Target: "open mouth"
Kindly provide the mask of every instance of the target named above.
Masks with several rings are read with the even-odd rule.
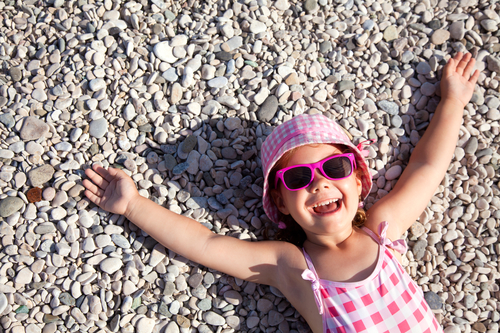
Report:
[[[343,202],[339,199],[332,199],[328,200],[312,206],[313,211],[318,214],[328,214],[333,213],[339,210],[341,206],[341,202]]]

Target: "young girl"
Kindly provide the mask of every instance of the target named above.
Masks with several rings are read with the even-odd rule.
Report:
[[[321,115],[301,115],[277,127],[263,144],[261,153],[264,175],[264,208],[268,216],[283,230],[293,231],[295,244],[282,241],[249,242],[215,234],[196,221],[176,214],[140,196],[132,179],[121,170],[110,168],[106,170],[99,166],[85,171],[90,180],[84,180],[86,197],[102,208],[113,213],[121,214],[166,247],[191,260],[241,279],[274,286],[281,291],[306,320],[314,332],[438,332],[442,331],[423,297],[423,292],[401,267],[401,255],[406,251],[406,243],[399,239],[421,214],[443,178],[453,155],[465,106],[471,97],[480,72],[471,73],[475,62],[471,55],[458,53],[444,68],[441,83],[441,100],[427,130],[414,150],[408,165],[393,190],[369,209],[365,217],[359,208],[371,189],[371,175],[362,154],[362,145],[354,146],[336,123]]]

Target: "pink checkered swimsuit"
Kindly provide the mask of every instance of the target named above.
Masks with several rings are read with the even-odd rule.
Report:
[[[406,244],[403,239],[392,242],[386,238],[387,222],[381,222],[378,230],[379,236],[367,228],[363,228],[379,245],[379,255],[376,267],[370,276],[362,281],[356,282],[337,282],[319,279],[309,255],[303,250],[309,269],[304,270],[302,277],[306,280],[311,281],[317,306],[322,317],[324,333],[359,332],[418,332],[427,333],[443,331],[425,300],[421,289],[404,270],[389,248],[393,249],[403,254],[406,250]]]

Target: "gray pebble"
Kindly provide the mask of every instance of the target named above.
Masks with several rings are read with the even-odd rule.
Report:
[[[394,102],[389,101],[385,100],[382,100],[378,102],[377,101],[377,105],[384,111],[391,115],[397,115],[399,112],[399,106]]]
[[[262,104],[258,112],[257,113],[257,117],[259,121],[265,122],[269,122],[274,116],[278,108],[278,100],[276,96],[272,95],[269,95]]]

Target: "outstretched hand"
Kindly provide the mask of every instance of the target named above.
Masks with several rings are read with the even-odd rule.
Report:
[[[475,60],[470,53],[463,55],[462,52],[458,52],[455,57],[451,58],[444,68],[441,80],[441,95],[442,99],[454,100],[460,103],[465,107],[470,100],[474,91],[474,88],[479,76],[479,71],[477,70],[471,75],[473,68],[475,64]]]
[[[126,215],[130,210],[133,203],[139,195],[134,182],[126,173],[121,170],[111,167],[107,170],[98,165],[94,165],[92,169],[85,170],[85,173],[90,180],[86,179],[82,182],[86,189],[85,194],[87,198],[100,207],[105,210],[115,214]]]

